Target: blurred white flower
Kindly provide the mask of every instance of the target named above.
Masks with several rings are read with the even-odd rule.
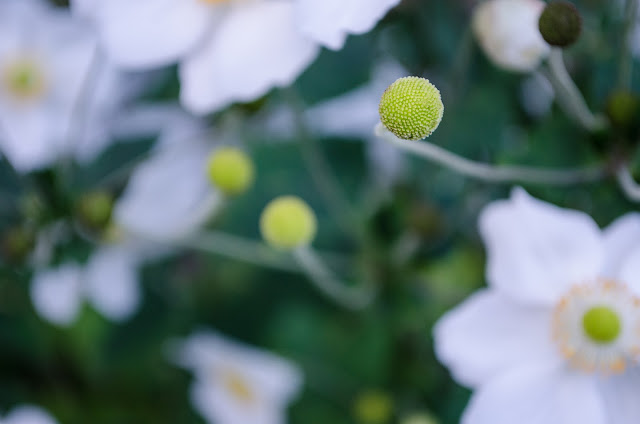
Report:
[[[289,85],[317,57],[320,42],[334,48],[340,48],[347,33],[361,33],[369,30],[398,0],[276,0],[112,0],[108,1],[76,0],[72,4],[78,13],[91,16],[97,24],[106,50],[117,64],[132,69],[146,69],[176,63],[180,63],[181,101],[193,113],[204,113],[216,111],[234,102],[252,100],[264,94],[273,87]]]
[[[214,424],[284,424],[286,420],[286,410],[288,405],[300,392],[303,380],[302,372],[294,363],[268,352],[237,343],[210,331],[199,331],[172,346],[171,359],[179,365],[192,371],[196,377],[191,389],[191,398],[194,408],[205,418],[206,422]]]
[[[122,75],[101,60],[91,27],[73,19],[68,12],[48,6],[46,2],[36,0],[0,1],[0,150],[18,171],[26,172],[47,166],[62,156],[70,155],[81,161],[88,161],[94,158],[110,140],[107,126],[118,105],[127,98],[129,85],[122,83]],[[90,73],[95,75],[95,80],[88,87]]]
[[[66,263],[56,268],[45,269],[36,273],[31,284],[31,297],[35,310],[41,317],[54,324],[61,326],[71,325],[77,318],[85,301],[89,302],[101,314],[114,321],[123,321],[129,318],[137,311],[141,298],[137,270],[143,258],[139,254],[135,248],[122,246],[106,246],[96,249],[84,267],[72,262]]]
[[[486,207],[480,216],[480,231],[487,247],[487,277],[489,287],[480,291],[441,319],[434,329],[437,356],[451,371],[456,380],[476,390],[462,418],[462,424],[542,424],[630,424],[640,422],[640,403],[636,400],[640,385],[640,369],[637,364],[640,354],[640,213],[625,215],[603,231],[585,213],[560,208],[532,198],[524,190],[516,189],[509,200],[495,202]]]
[[[521,103],[526,113],[533,118],[540,119],[548,114],[555,98],[555,93],[549,80],[541,72],[534,72],[522,81],[520,91],[520,95]]]
[[[538,0],[489,0],[478,5],[474,10],[472,22],[473,31],[480,45],[488,57],[498,66],[508,70],[524,72],[534,71],[549,53],[550,47],[543,39],[538,28],[538,20],[545,6],[545,2]]]
[[[190,117],[178,108],[173,111],[159,111],[158,117],[165,120],[166,125],[151,156],[140,164],[131,176],[127,187],[115,206],[114,211],[115,220],[127,233],[136,237],[156,242],[174,241],[190,234],[206,222],[222,204],[221,196],[208,180],[206,167],[208,158],[217,145],[210,141],[213,136],[200,121]]]
[[[4,418],[0,418],[0,424],[57,424],[57,421],[41,408],[36,406],[28,405],[22,405],[15,408],[8,414]]]

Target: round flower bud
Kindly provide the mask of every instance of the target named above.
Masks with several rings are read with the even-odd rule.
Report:
[[[443,117],[444,107],[439,90],[425,78],[413,77],[405,77],[397,80],[386,89],[382,96],[379,106],[379,112],[382,124],[391,132],[399,138],[407,140],[418,140],[429,136],[438,127]]]
[[[390,396],[384,392],[376,390],[369,390],[359,394],[355,400],[353,406],[353,413],[358,422],[368,424],[381,424],[389,422],[390,419],[393,413],[393,402]]]
[[[246,191],[252,183],[254,178],[254,167],[252,162],[246,153],[239,149],[231,147],[224,147],[216,150],[209,159],[207,169],[209,179],[211,183],[226,195],[238,195]]]
[[[632,126],[637,122],[640,111],[640,99],[635,95],[625,91],[620,91],[611,95],[608,100],[606,108],[606,112],[609,119],[614,126],[618,128],[628,128]]]
[[[35,244],[35,236],[33,232],[27,229],[20,227],[16,227],[7,231],[3,236],[1,245],[0,245],[3,256],[7,262],[14,263],[19,263],[25,260],[32,250]]]
[[[293,196],[282,196],[273,200],[265,207],[260,218],[260,229],[263,237],[266,242],[274,247],[287,250],[306,245],[310,243],[315,236],[317,227],[316,217],[312,209],[300,198]]]
[[[547,4],[540,17],[539,22],[539,29],[541,34],[546,42],[551,45],[561,47],[566,47],[571,45],[576,42],[581,33],[582,27],[582,19],[578,10],[571,2],[565,1],[554,1]]]
[[[437,419],[430,414],[425,412],[426,413],[415,413],[408,416],[402,419],[401,424],[438,424]]]
[[[77,205],[77,209],[78,217],[82,223],[90,229],[95,230],[103,230],[110,222],[113,206],[113,198],[110,193],[102,191],[96,191],[85,194],[79,201]]]

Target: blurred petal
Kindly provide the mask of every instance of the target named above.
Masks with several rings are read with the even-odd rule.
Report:
[[[505,372],[525,364],[550,362],[558,356],[553,346],[551,334],[551,312],[548,308],[519,305],[511,299],[491,289],[479,291],[440,319],[434,328],[435,348],[438,359],[447,366],[457,381],[469,387],[476,387]]]
[[[65,326],[71,324],[74,320],[79,312],[83,295],[82,290],[82,269],[75,264],[65,264],[56,269],[51,269],[37,273],[34,277],[31,287],[31,296],[36,312],[45,319],[55,324]]]
[[[296,31],[292,3],[280,1],[238,3],[233,6],[210,37],[206,44],[187,58],[180,67],[181,91],[181,102],[192,112],[201,114],[216,111],[234,102],[247,102],[265,94],[272,88],[290,85],[315,58],[319,50],[317,46]]]
[[[473,396],[461,420],[461,424],[541,424],[567,424],[571,423],[590,424],[607,424],[618,423],[607,419],[604,403],[593,376],[574,372],[564,367],[553,364],[524,367],[507,373],[480,387]]]
[[[93,16],[97,21],[102,41],[110,57],[119,65],[139,69],[163,66],[176,62],[190,52],[205,35],[216,8],[199,1],[175,0],[109,0],[94,4]],[[78,5],[81,9],[87,5]]]
[[[185,141],[183,145],[170,146],[160,150],[137,168],[131,177],[127,188],[115,207],[115,220],[123,227],[132,234],[155,241],[172,240],[187,235],[206,222],[220,202],[219,196],[211,187],[206,177],[206,162],[210,149],[205,143]]]
[[[86,294],[88,299],[99,312],[112,320],[121,321],[128,319],[135,313],[139,306],[141,297],[137,272],[137,266],[131,253],[127,250],[116,247],[103,247],[95,252],[89,260],[86,270]]]
[[[603,259],[603,244],[599,228],[589,216],[581,212],[562,208],[534,199],[521,189],[515,189],[512,194],[511,199],[492,203],[483,210],[480,217],[480,231],[487,249],[487,279],[492,286],[516,299],[536,303],[551,304],[558,300],[572,285],[593,280],[598,277]]]
[[[640,298],[640,246],[638,246],[632,250],[625,256],[625,260],[621,265],[618,277],[620,281],[628,285],[634,292]]]
[[[324,45],[334,50],[342,48],[347,36],[351,34],[361,34],[370,31],[376,24],[390,9],[398,4],[401,0],[298,0],[296,12],[299,23],[304,33]]]
[[[605,402],[607,413],[609,418],[608,422],[618,424],[635,424],[640,423],[640,402],[638,402],[638,389],[640,386],[640,368],[636,366],[621,375],[606,376],[601,379],[600,384],[601,392]]]
[[[617,219],[605,229],[603,233],[604,237],[605,262],[603,268],[603,275],[610,278],[618,278],[622,265],[628,261],[630,255],[634,249],[640,248],[640,213],[629,213]]]
[[[3,153],[15,169],[20,172],[28,172],[48,166],[57,159],[59,153],[51,139],[50,126],[50,118],[47,111],[43,109],[27,110],[18,110],[0,106],[0,113],[2,117],[2,124],[0,130],[0,146]]]
[[[57,424],[57,421],[43,409],[39,407],[28,405],[23,405],[15,408],[8,414],[6,418],[2,420],[2,424]]]

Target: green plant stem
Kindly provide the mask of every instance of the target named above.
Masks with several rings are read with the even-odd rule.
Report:
[[[402,140],[389,132],[382,124],[378,124],[375,130],[376,134],[399,148],[446,167],[463,175],[481,180],[492,182],[545,184],[550,185],[569,185],[595,181],[603,179],[607,173],[606,166],[597,166],[575,169],[552,169],[517,166],[494,166],[469,160],[424,140],[420,141]]]
[[[548,61],[548,68],[546,74],[553,87],[558,101],[560,105],[571,118],[588,131],[593,132],[603,129],[607,126],[607,122],[604,117],[595,115],[590,111],[580,91],[573,81],[566,68],[563,57],[562,50],[558,48],[552,48]]]
[[[616,176],[619,184],[624,193],[629,200],[636,202],[640,202],[640,185],[635,180],[630,170],[627,166],[622,166],[618,171]]]

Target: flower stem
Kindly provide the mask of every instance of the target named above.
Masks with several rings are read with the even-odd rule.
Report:
[[[589,109],[580,91],[573,81],[566,68],[561,49],[557,48],[553,48],[549,56],[548,63],[548,71],[546,75],[553,86],[559,103],[568,115],[584,128],[589,131],[592,132],[605,128],[608,124],[604,117],[594,115]]]
[[[370,283],[360,286],[349,286],[339,280],[312,248],[308,247],[301,247],[293,251],[293,255],[310,279],[320,291],[344,307],[355,310],[362,309],[370,305],[374,298],[376,293],[375,287]]]
[[[555,185],[568,185],[601,180],[606,174],[606,168],[602,166],[597,166],[575,169],[549,169],[518,166],[495,166],[477,162],[464,158],[424,140],[420,141],[402,140],[396,137],[380,123],[375,127],[375,133],[397,147],[444,166],[466,176],[490,182],[516,182]]]
[[[617,179],[620,186],[625,194],[629,200],[636,202],[640,202],[640,185],[634,179],[629,168],[626,166],[622,166],[617,173]]]
[[[633,33],[637,19],[639,4],[639,0],[627,0],[624,13],[625,23],[624,21],[623,38],[624,48],[622,49],[619,64],[618,83],[619,89],[627,91],[631,88],[632,81],[633,59],[632,53],[633,41]]]

